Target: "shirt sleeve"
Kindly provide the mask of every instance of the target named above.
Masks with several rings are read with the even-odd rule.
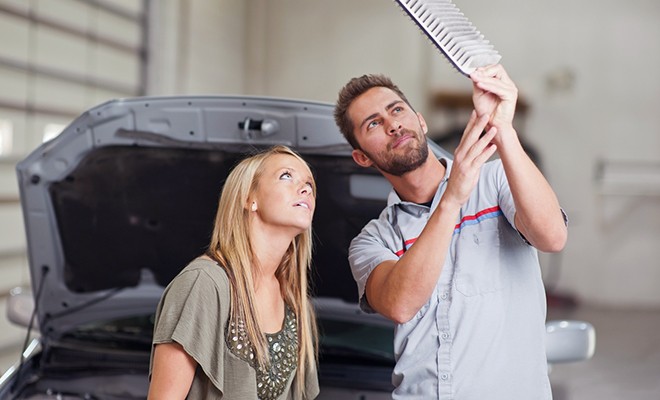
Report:
[[[399,258],[387,243],[388,239],[393,242],[395,235],[390,224],[385,223],[386,216],[385,210],[379,219],[369,222],[358,235],[352,241],[349,250],[349,263],[351,267],[352,273],[358,287],[359,303],[362,310],[369,313],[376,313],[369,304],[365,292],[367,280],[374,269],[383,262],[391,260],[397,261]]]
[[[308,368],[304,377],[305,381],[305,391],[304,398],[299,400],[306,400],[315,399],[319,395],[320,391],[318,380],[318,374],[316,366],[313,368]],[[295,392],[295,381],[292,386],[291,392]],[[301,379],[301,378],[297,376],[297,379]]]
[[[509,184],[501,160],[497,159],[489,163],[489,168],[485,171],[488,175],[488,181],[495,186],[495,191],[498,197],[497,202],[503,214],[511,226],[515,228],[515,216],[516,210]]]
[[[176,342],[195,360],[216,388],[223,392],[223,377],[225,373],[224,359],[225,337],[225,325],[229,315],[229,283],[225,275],[224,279],[215,279],[202,269],[194,269],[180,273],[164,291],[156,316],[153,341],[154,346],[158,344]]]
[[[516,210],[515,205],[508,181],[503,166],[502,161],[498,159],[499,160],[492,161],[491,171],[491,180],[492,178],[497,188],[498,198],[498,203],[501,210],[507,220],[513,228],[517,231],[520,236],[527,244],[532,245],[517,228],[515,224],[515,216]],[[564,210],[560,208],[563,220],[566,225],[568,225],[568,217]]]

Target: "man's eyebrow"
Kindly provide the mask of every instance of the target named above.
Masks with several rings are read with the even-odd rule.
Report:
[[[401,103],[403,103],[403,101],[399,99],[392,102],[386,106],[386,110],[390,110],[390,109],[395,107],[396,106]]]
[[[374,113],[368,116],[362,121],[360,125],[360,128],[361,130],[362,126],[370,120],[371,120],[377,117],[378,115],[378,113]]]
[[[399,99],[397,99],[387,105],[385,108],[388,111],[393,108],[399,104],[403,103],[403,101]],[[361,123],[360,128],[368,121],[378,116],[378,113],[373,113],[365,118]]]

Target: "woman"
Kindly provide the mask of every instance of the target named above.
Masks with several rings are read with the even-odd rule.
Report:
[[[149,399],[310,399],[316,397],[319,392],[316,369],[317,335],[314,314],[307,293],[307,273],[311,259],[311,225],[315,204],[315,185],[310,169],[303,159],[287,147],[277,146],[241,161],[229,175],[222,191],[210,245],[206,254],[195,259],[175,277],[165,290],[157,310],[152,351]]]

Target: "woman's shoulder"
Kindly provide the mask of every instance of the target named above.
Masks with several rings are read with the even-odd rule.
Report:
[[[229,289],[229,279],[225,270],[217,262],[206,256],[199,256],[191,261],[188,265],[181,270],[174,280],[184,284],[193,284],[194,282],[205,281],[221,289]]]
[[[185,266],[173,280],[168,284],[163,293],[159,308],[167,309],[172,315],[181,315],[186,309],[188,313],[195,314],[199,309],[209,313],[214,306],[222,310],[222,315],[228,315],[231,291],[229,280],[225,271],[216,263],[211,260],[198,257]]]

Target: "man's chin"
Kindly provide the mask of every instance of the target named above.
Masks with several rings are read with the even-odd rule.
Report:
[[[422,158],[414,160],[406,160],[406,162],[397,162],[391,163],[385,167],[380,167],[378,168],[380,171],[394,176],[401,177],[409,173],[414,171],[422,166],[426,162],[426,158]]]

